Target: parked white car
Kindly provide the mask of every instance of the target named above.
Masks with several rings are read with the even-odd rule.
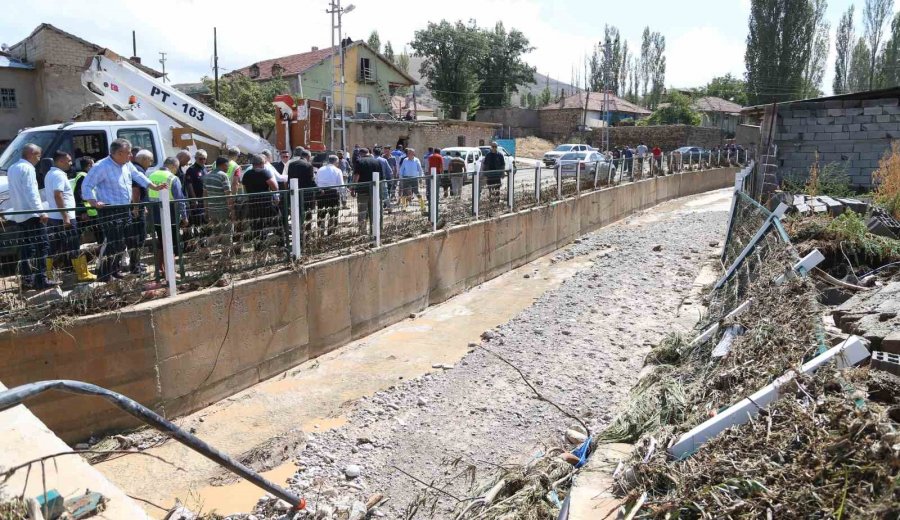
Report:
[[[478,147],[450,147],[441,149],[441,155],[445,157],[459,157],[465,160],[466,164],[466,173],[474,174],[479,170],[483,159],[483,155],[481,149]]]
[[[505,166],[504,170],[508,174],[514,171],[515,165],[514,159],[512,155],[508,153],[506,149],[501,146],[498,146],[498,152],[502,154],[504,158]],[[490,152],[490,146],[480,146],[479,148],[482,153],[482,157],[483,157]]]
[[[580,164],[580,175],[581,179],[592,178],[598,173],[598,180],[600,184],[605,184],[611,180],[615,180],[616,174],[616,167],[608,157],[600,152],[592,151],[586,151],[582,152],[571,152],[564,155],[558,160],[561,177],[576,177],[579,166]]]
[[[564,155],[571,152],[583,152],[595,150],[591,146],[584,144],[563,144],[558,146],[553,150],[544,154],[543,159],[544,166],[555,167],[558,160]]]

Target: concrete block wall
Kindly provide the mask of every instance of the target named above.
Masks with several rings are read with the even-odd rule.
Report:
[[[655,178],[593,192],[545,206],[462,225],[378,248],[310,265],[298,271],[281,272],[234,284],[143,304],[118,312],[78,319],[63,333],[40,328],[0,332],[0,380],[10,387],[39,380],[67,378],[86,381],[121,392],[171,418],[188,414],[292,367],[323,354],[463,292],[476,285],[558,249],[581,235],[664,201],[733,185],[736,169],[730,168]],[[136,425],[135,420],[99,399],[57,393],[34,400],[29,408],[62,438],[71,442],[104,432]],[[405,276],[395,276],[399,265]]]
[[[376,144],[393,148],[401,138],[407,140],[409,146],[415,148],[420,159],[428,147],[449,147],[458,146],[460,136],[465,140],[465,146],[478,146],[482,143],[490,143],[497,125],[486,123],[455,121],[442,121],[434,123],[417,123],[394,121],[348,121],[346,125],[347,132],[346,143],[349,151],[356,145],[370,147]],[[326,127],[326,135],[330,134]]]
[[[778,147],[779,175],[805,180],[818,153],[820,168],[827,164],[837,164],[845,172],[852,184],[864,187],[872,187],[871,175],[893,140],[900,138],[900,99],[896,98],[869,100],[838,100],[796,103],[779,108],[774,140]]]

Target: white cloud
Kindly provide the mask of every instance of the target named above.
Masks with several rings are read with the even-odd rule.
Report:
[[[743,77],[745,44],[743,40],[727,35],[717,27],[703,26],[667,39],[667,76],[666,83],[671,86],[680,87],[698,86],[704,84],[711,78],[729,73],[739,77]]]

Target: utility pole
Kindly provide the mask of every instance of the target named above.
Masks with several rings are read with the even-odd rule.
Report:
[[[219,68],[218,64],[217,43],[217,30],[214,26],[214,55],[213,59],[214,77],[214,93],[215,97],[216,105],[218,105],[219,99]]]
[[[136,46],[136,31],[132,30],[133,47],[133,51],[132,55],[133,57],[137,57]]]
[[[609,65],[611,60],[609,42],[606,42],[604,48],[604,65],[603,82],[602,86],[603,90],[604,125],[603,138],[603,145],[604,151],[609,151],[610,147],[609,138],[610,113],[609,112],[609,91],[608,84],[610,73]]]
[[[161,56],[159,61],[161,65],[162,69],[162,82],[166,84],[167,78],[165,70],[165,63],[167,60],[166,56],[167,52],[159,52],[160,56]]]
[[[331,149],[335,151],[335,111],[334,104],[335,96],[338,85],[340,89],[340,104],[341,134],[340,149],[343,150],[346,146],[345,103],[345,68],[344,45],[342,33],[342,14],[351,12],[355,7],[352,3],[343,8],[338,0],[331,0],[330,7],[326,12],[332,15],[332,62],[331,109],[330,113],[331,129]],[[337,31],[338,49],[338,62],[336,65],[334,52],[335,42],[335,30]]]

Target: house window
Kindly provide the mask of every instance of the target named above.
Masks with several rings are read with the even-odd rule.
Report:
[[[370,113],[369,98],[364,96],[356,96],[356,113]]]
[[[11,88],[0,88],[0,108],[9,109],[13,109],[17,108],[16,90]]]
[[[360,65],[359,69],[361,81],[375,81],[375,75],[374,70],[371,65],[371,60],[368,58],[362,57],[364,58],[360,58]]]
[[[457,138],[457,146],[462,147],[466,146],[466,139],[465,135],[459,135]]]

